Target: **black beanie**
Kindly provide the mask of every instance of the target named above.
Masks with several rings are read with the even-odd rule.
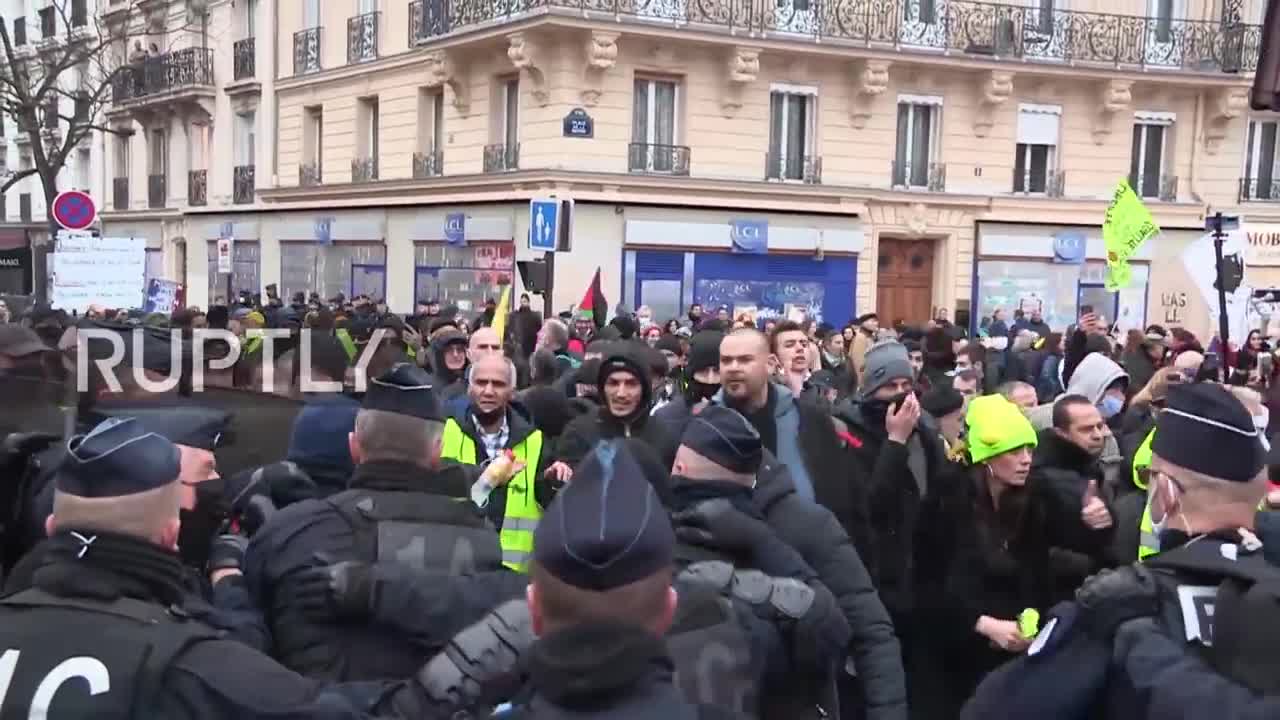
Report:
[[[695,334],[691,340],[687,361],[687,370],[691,375],[709,367],[719,367],[720,347],[724,334],[720,331],[704,330]]]

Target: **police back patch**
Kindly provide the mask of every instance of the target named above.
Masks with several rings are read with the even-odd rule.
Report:
[[[1196,641],[1207,647],[1211,647],[1213,643],[1214,606],[1218,590],[1216,586],[1179,585],[1177,591],[1187,641]]]

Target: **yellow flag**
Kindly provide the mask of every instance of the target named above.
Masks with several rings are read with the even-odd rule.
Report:
[[[492,327],[497,333],[501,341],[504,337],[506,323],[509,312],[510,285],[506,285],[494,312]]]
[[[1112,201],[1107,210],[1103,225],[1103,235],[1107,256],[1107,271],[1104,281],[1107,291],[1114,292],[1128,286],[1132,275],[1128,260],[1143,243],[1160,232],[1150,212],[1130,186],[1127,180],[1122,180],[1115,189]]]

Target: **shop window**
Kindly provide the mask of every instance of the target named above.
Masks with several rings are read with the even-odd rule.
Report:
[[[814,150],[816,95],[806,92],[798,92],[787,89],[770,92],[770,140],[766,179],[805,180],[807,176],[806,167],[811,167]]]
[[[1164,176],[1168,141],[1172,128],[1172,117],[1154,113],[1138,114],[1133,128],[1129,182],[1138,195],[1145,198],[1160,198],[1163,194],[1162,189],[1167,182]]]
[[[1280,199],[1280,188],[1276,188],[1276,152],[1277,122],[1272,120],[1251,120],[1248,128],[1242,199],[1263,200]]]
[[[261,292],[260,275],[260,259],[258,243],[238,240],[233,244],[232,255],[232,272],[230,276],[230,297],[236,297],[242,292],[257,293]],[[208,280],[208,297],[210,306],[218,301],[225,302],[228,295],[228,275],[217,273],[217,241],[209,241],[208,246],[208,269],[206,273]],[[179,264],[180,268],[186,266],[184,261]],[[187,275],[183,269],[180,276]]]
[[[437,243],[429,243],[415,246],[415,301],[436,299],[443,305],[453,304],[465,316],[470,317],[481,312],[486,300],[499,298],[503,289],[513,283],[514,247],[511,243],[474,243],[460,247]]]
[[[897,132],[892,182],[895,187],[930,187],[930,183],[936,151],[940,111],[940,104],[901,99],[898,105]]]
[[[313,291],[328,299],[340,293],[350,298],[355,296],[357,284],[363,293],[381,299],[384,295],[386,258],[386,247],[379,243],[339,243],[324,245],[308,242],[289,242],[281,244],[281,270],[280,293],[282,298],[288,298],[299,292],[309,295]]]
[[[1051,186],[1057,186],[1055,180],[1061,108],[1054,106],[1038,106],[1024,105],[1019,109],[1013,191],[1024,193],[1047,193]]]

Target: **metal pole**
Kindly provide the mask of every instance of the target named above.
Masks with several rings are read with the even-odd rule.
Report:
[[[1215,258],[1216,287],[1218,295],[1219,313],[1219,336],[1222,349],[1221,358],[1221,366],[1226,368],[1229,337],[1229,325],[1227,313],[1227,305],[1223,269],[1223,246],[1225,235],[1222,229],[1223,225],[1223,215],[1220,210],[1213,218],[1213,231]]]
[[[556,317],[554,307],[553,292],[554,286],[555,264],[555,252],[545,252],[544,256],[546,267],[546,285],[543,295],[543,314],[544,320]]]

